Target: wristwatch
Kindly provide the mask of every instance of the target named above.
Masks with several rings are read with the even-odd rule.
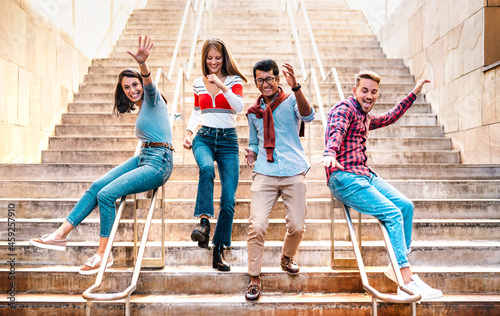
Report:
[[[301,86],[299,82],[296,87],[290,89],[295,92],[299,90],[300,88],[301,90]]]

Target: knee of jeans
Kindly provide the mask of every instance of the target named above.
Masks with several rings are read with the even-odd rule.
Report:
[[[199,165],[200,175],[211,176],[211,177],[215,177],[215,168],[213,164],[201,164],[203,165]]]
[[[233,217],[235,212],[234,207],[234,203],[232,204],[225,202],[227,203],[221,203],[221,205],[219,217],[224,214],[224,215]]]
[[[110,205],[114,203],[116,199],[112,199],[104,190],[102,190],[97,193],[97,198],[99,205],[103,205],[102,204],[106,205]],[[100,210],[101,212],[101,207]]]
[[[93,182],[87,191],[88,192],[97,197],[97,195],[103,187],[99,182],[99,180],[98,180],[94,182]]]
[[[406,200],[402,208],[402,212],[405,217],[411,216],[412,217],[413,217],[414,209],[414,205],[412,201],[410,200]]]

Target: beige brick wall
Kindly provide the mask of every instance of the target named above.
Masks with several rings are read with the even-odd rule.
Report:
[[[136,8],[144,7],[146,0],[115,0],[111,1],[91,0],[51,0],[41,1],[19,0],[3,0],[0,26],[0,163],[36,163],[41,161],[41,151],[48,148],[48,139],[54,132],[55,125],[60,122],[61,115],[66,112],[68,102],[72,101],[74,93],[78,91],[79,85],[87,71],[92,59],[96,57],[107,57],[132,11]]]
[[[427,87],[426,97],[432,104],[432,111],[437,113],[440,123],[444,125],[446,135],[452,139],[454,148],[461,150],[461,162],[466,163],[500,163],[500,66],[483,73],[483,67],[491,64],[493,60],[499,61],[498,36],[498,28],[500,24],[500,0],[405,0],[399,8],[379,30],[377,36],[387,56],[391,58],[403,58],[417,79],[428,78],[433,82]]]

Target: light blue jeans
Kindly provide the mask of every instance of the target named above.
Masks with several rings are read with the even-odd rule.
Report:
[[[109,238],[110,233],[115,219],[115,203],[117,199],[125,195],[133,194],[148,191],[156,188],[167,182],[171,174],[173,167],[173,155],[170,149],[162,147],[153,147],[149,148],[143,148],[138,156],[133,157],[108,172],[98,180],[93,183],[74,207],[66,219],[70,223],[75,227],[82,221],[99,205],[100,217],[100,237]]]
[[[234,212],[236,191],[239,179],[239,152],[238,137],[235,128],[230,128],[224,129],[202,126],[194,139],[192,148],[195,159],[199,167],[199,179],[194,216],[206,215],[210,217],[214,217],[214,209],[213,202],[215,171],[214,162],[216,160],[218,166],[221,183],[220,209],[212,243],[215,245],[221,244],[227,247],[231,246],[231,240]]]
[[[410,200],[392,186],[376,175],[371,172],[369,177],[339,170],[332,173],[328,182],[328,186],[334,197],[348,206],[364,214],[372,215],[381,221],[387,230],[400,268],[409,266],[407,255],[410,251],[414,205]]]

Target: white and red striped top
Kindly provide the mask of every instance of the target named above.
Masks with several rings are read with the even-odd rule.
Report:
[[[242,111],[244,105],[243,96],[243,86],[241,77],[236,76],[227,76],[224,83],[229,89],[226,93],[218,92],[215,96],[211,96],[208,92],[206,88],[202,77],[198,78],[193,82],[194,98],[194,107],[186,129],[194,133],[200,122],[205,126],[217,128],[232,128],[236,127],[236,114]]]

